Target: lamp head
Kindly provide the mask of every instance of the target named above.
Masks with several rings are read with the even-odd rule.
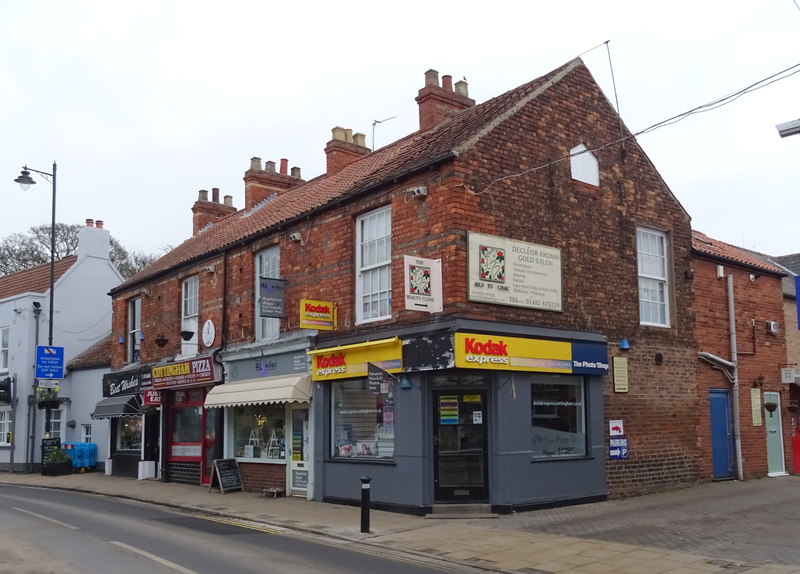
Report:
[[[23,169],[20,176],[13,181],[19,183],[20,187],[25,191],[29,189],[30,186],[37,182],[30,176],[30,171]]]

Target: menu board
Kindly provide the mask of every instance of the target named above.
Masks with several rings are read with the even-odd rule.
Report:
[[[229,459],[214,459],[211,481],[209,488],[209,493],[216,485],[222,493],[235,490],[243,490],[242,482],[237,460],[232,458]]]

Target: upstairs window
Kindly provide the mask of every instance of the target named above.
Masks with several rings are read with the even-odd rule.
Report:
[[[256,340],[262,341],[277,338],[279,334],[280,322],[279,318],[260,317],[260,296],[261,290],[260,279],[265,278],[276,279],[280,279],[280,253],[278,247],[273,247],[261,252],[256,255],[255,265],[256,277],[255,294]]]
[[[637,232],[637,254],[640,316],[640,324],[669,327],[669,298],[667,248],[667,238],[665,233],[649,229],[639,228]]]
[[[595,186],[599,186],[599,166],[598,161],[592,152],[588,150],[584,144],[580,144],[570,150],[571,174],[572,178],[579,181]]]
[[[7,372],[9,367],[8,363],[9,359],[9,327],[2,327],[0,330],[0,372]]]
[[[141,298],[136,298],[128,301],[128,325],[127,348],[127,359],[129,363],[140,362],[141,336]]]
[[[358,217],[356,225],[356,240],[357,244],[356,257],[356,321],[360,323],[389,318],[391,314],[391,210],[388,206]]]
[[[186,355],[197,354],[198,350],[199,310],[199,279],[197,275],[184,280],[182,288],[182,315],[181,328],[182,332],[192,333],[191,337],[187,339],[182,338],[181,354]]]

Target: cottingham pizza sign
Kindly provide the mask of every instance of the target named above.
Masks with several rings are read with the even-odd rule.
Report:
[[[213,382],[215,379],[212,357],[209,356],[181,362],[177,362],[153,367],[151,371],[152,386],[156,389],[181,386],[185,386]]]

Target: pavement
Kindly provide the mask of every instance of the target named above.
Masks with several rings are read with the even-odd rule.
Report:
[[[413,516],[375,510],[369,512],[369,533],[361,533],[361,508],[309,501],[294,497],[270,498],[255,493],[225,492],[206,487],[109,476],[94,471],[53,477],[22,473],[0,473],[0,484],[70,490],[129,499],[239,523],[324,539],[329,543],[347,545],[430,564],[442,564],[459,571],[534,574],[738,574],[800,574],[800,475],[704,484],[676,490],[618,500],[548,509],[491,518],[462,517],[445,519]]]

